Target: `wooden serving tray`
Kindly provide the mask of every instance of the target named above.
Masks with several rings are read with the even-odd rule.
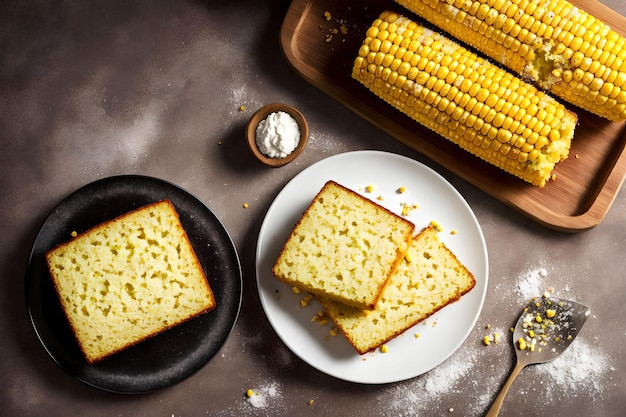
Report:
[[[283,52],[290,65],[305,79],[379,128],[500,201],[543,225],[560,231],[577,232],[587,230],[598,225],[605,216],[619,191],[626,176],[626,123],[610,122],[566,103],[566,106],[578,114],[579,120],[569,158],[558,164],[554,172],[557,178],[541,189],[528,184],[475,157],[414,121],[384,102],[351,77],[352,65],[367,29],[383,10],[389,9],[416,18],[392,0],[293,0],[281,27],[280,41]],[[626,35],[626,18],[595,0],[569,0],[573,4],[591,11],[622,35]]]

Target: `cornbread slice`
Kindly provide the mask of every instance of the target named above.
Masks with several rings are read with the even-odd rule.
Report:
[[[296,225],[284,246],[273,268],[274,275],[280,280],[315,294],[321,294],[346,304],[363,309],[370,309],[374,307],[384,286],[400,262],[411,241],[414,230],[412,223],[353,191],[333,181],[328,181],[316,196]]]
[[[88,363],[94,363],[187,320],[213,309],[216,304],[213,293],[172,203],[166,200],[150,204],[101,224],[54,248],[46,253],[46,261],[62,307],[80,347]]]
[[[436,230],[432,226],[428,226],[415,237],[402,262],[384,290],[374,310],[364,310],[347,306],[323,296],[317,297],[328,315],[360,354],[364,354],[377,348],[461,297],[475,287],[475,277],[438,238]]]

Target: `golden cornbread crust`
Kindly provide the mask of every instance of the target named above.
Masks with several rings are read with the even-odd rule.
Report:
[[[173,204],[167,199],[145,206],[93,227],[69,241],[60,244],[46,253],[46,262],[61,305],[80,348],[88,363],[92,364],[213,309],[216,305],[214,295]]]
[[[284,245],[272,270],[277,279],[314,294],[322,294],[343,303],[364,309],[374,308],[382,290],[402,259],[411,241],[414,230],[413,223],[332,180],[325,183],[298,221]]]
[[[384,290],[375,309],[366,311],[342,304],[323,296],[317,296],[325,311],[360,355],[376,349],[460,298],[474,288],[476,282],[474,276],[438,238],[436,230],[429,225],[416,236],[407,252],[406,258],[400,265]]]

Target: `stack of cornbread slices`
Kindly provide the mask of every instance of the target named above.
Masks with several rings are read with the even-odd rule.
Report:
[[[280,280],[315,295],[329,316],[360,355],[370,352],[461,297],[475,286],[474,276],[437,237],[437,233],[430,225],[415,235],[415,227],[413,223],[355,192],[333,181],[328,181],[315,197],[298,222],[285,243],[273,268],[273,274]]]

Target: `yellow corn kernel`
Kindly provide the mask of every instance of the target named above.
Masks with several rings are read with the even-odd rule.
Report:
[[[292,291],[296,294],[300,294],[301,292],[300,288],[296,287],[297,286],[292,286]]]
[[[542,318],[538,313],[535,318],[535,320],[537,323],[541,323],[543,320]]]
[[[556,314],[556,310],[552,309],[547,309],[546,312],[546,317],[549,318],[554,318]]]
[[[246,392],[247,397],[251,397],[255,394],[253,390],[252,389],[248,389]]]
[[[385,344],[383,345],[382,345],[380,349],[381,353],[388,353],[389,350],[387,345]]]
[[[527,348],[527,344],[525,339],[523,338],[519,338],[518,341],[518,346],[520,350],[525,350]]]
[[[369,193],[373,192],[375,189],[373,185],[369,185],[365,187],[365,191]]]
[[[402,186],[398,188],[397,192],[400,194],[402,194],[406,192],[406,187]]]
[[[483,343],[487,346],[489,346],[491,343],[490,336],[486,335],[483,339]]]
[[[76,231],[72,231],[70,235],[72,236],[70,237],[76,237],[78,235]]]

